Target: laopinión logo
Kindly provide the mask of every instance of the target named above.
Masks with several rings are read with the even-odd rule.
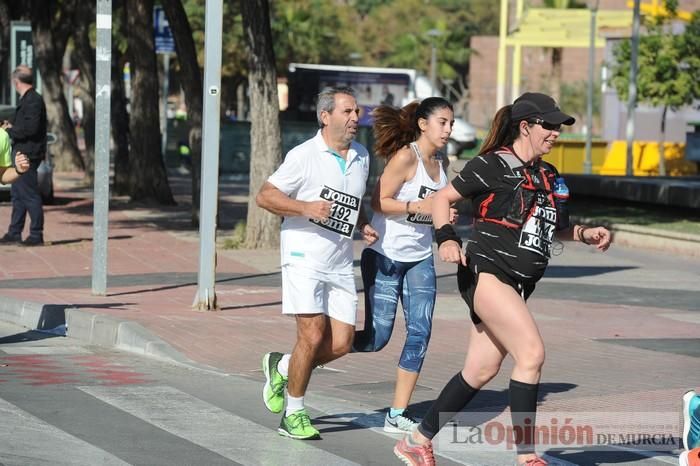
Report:
[[[538,412],[533,416],[523,416],[522,425],[513,426],[509,412],[466,412],[446,414],[451,420],[438,434],[434,440],[434,450],[447,452],[465,449],[475,449],[495,451],[514,451],[519,444],[534,444],[538,450],[564,450],[572,448],[603,451],[615,447],[637,450],[666,452],[681,448],[679,414],[675,412]]]

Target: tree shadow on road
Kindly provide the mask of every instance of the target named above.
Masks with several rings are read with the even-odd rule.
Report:
[[[471,425],[477,425],[495,418],[503,412],[509,405],[507,389],[501,390],[491,390],[487,389],[479,391],[477,395],[469,404],[467,408],[457,416],[463,420],[468,419]],[[337,426],[319,429],[322,433],[326,433],[377,427],[383,427],[386,408],[382,408],[370,413],[341,413],[316,417],[314,420],[317,425],[329,425]],[[565,383],[541,383],[538,394],[538,401],[543,402],[550,394],[570,391],[576,388],[577,384]],[[424,417],[434,400],[428,400],[409,405],[410,413],[420,419]],[[353,420],[347,422],[348,418]]]

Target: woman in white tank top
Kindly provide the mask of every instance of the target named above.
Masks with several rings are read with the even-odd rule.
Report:
[[[358,352],[379,351],[387,344],[391,336],[399,300],[401,300],[407,329],[407,336],[398,365],[396,387],[393,401],[385,419],[384,431],[397,433],[410,431],[417,423],[406,411],[424,360],[431,332],[436,292],[436,279],[432,251],[433,230],[431,194],[447,185],[444,160],[439,150],[445,147],[451,133],[454,117],[452,105],[443,98],[432,97],[399,109],[388,106],[381,106],[374,110],[375,155],[387,161],[374,193],[372,203],[374,214],[371,224],[380,236],[376,243],[363,251],[361,264],[365,294],[365,319],[364,330],[356,331],[353,349]]]

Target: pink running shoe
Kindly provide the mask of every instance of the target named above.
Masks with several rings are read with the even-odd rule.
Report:
[[[520,463],[519,466],[547,466],[548,462],[544,460],[545,459],[539,457],[535,457],[535,458],[525,461],[524,463]]]
[[[412,446],[408,444],[407,440],[408,436],[406,436],[394,446],[394,454],[405,463],[410,466],[432,466],[436,465],[433,453],[432,443],[430,442],[423,445]]]
[[[700,448],[696,448],[692,450],[682,452],[679,458],[679,466],[700,466]]]

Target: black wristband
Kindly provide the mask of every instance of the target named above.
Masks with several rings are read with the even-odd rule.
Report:
[[[445,241],[456,241],[461,249],[462,243],[460,237],[456,233],[453,228],[450,224],[446,224],[439,228],[435,230],[435,237],[438,247]]]
[[[592,245],[585,239],[584,235],[584,231],[590,228],[584,225],[579,225],[578,233],[577,234],[578,238],[583,244],[588,245]]]

